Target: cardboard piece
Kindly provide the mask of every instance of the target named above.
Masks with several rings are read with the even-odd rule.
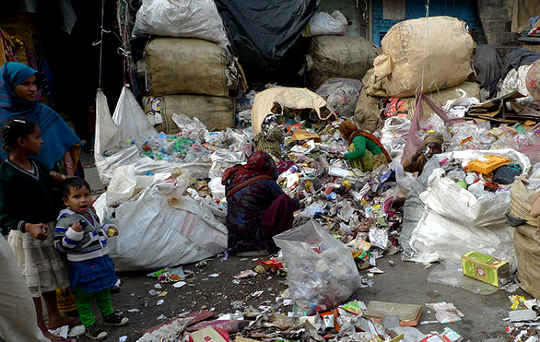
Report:
[[[312,139],[316,141],[320,141],[320,136],[316,133],[311,133],[303,129],[296,129],[293,133],[293,139],[299,141]]]
[[[184,341],[187,342],[229,342],[230,339],[227,333],[223,331],[218,331],[212,327],[208,327],[187,335]]]
[[[510,280],[510,269],[509,265],[506,261],[500,260],[490,256],[479,253],[471,250],[462,257],[463,275],[479,280],[497,287],[504,285]]]
[[[368,306],[367,311],[367,316],[381,319],[386,316],[395,316],[399,317],[400,321],[400,326],[414,326],[418,325],[420,319],[422,314],[422,306],[414,304],[406,304],[386,302],[375,301],[371,301]]]

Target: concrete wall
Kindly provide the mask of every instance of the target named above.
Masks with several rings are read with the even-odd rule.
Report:
[[[512,10],[513,4],[513,0],[477,0],[478,11],[487,40],[489,44],[499,47],[508,46],[514,46],[518,45],[517,40],[517,34],[511,32]]]

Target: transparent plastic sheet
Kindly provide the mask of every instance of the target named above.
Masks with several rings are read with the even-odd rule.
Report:
[[[287,278],[290,294],[295,302],[302,310],[310,312],[318,309],[323,310],[330,309],[340,304],[351,296],[361,285],[361,280],[355,263],[352,257],[351,250],[340,241],[333,237],[315,221],[312,220],[303,225],[282,233],[274,237],[275,244],[281,248],[288,270]]]
[[[229,43],[223,23],[213,0],[184,1],[176,0],[143,0],[142,5],[137,13],[133,33],[134,37],[143,34],[170,37],[189,37],[207,40],[217,43],[222,47],[226,47]]]
[[[385,120],[384,126],[381,130],[381,142],[390,154],[393,160],[397,160],[401,161],[401,156],[405,147],[411,124],[411,121],[404,117],[392,117]]]
[[[498,291],[498,288],[486,283],[464,276],[462,272],[462,263],[449,260],[448,261],[444,261],[439,264],[432,266],[432,269],[428,276],[428,282],[462,288],[476,294],[485,295],[490,295]]]
[[[457,122],[449,128],[451,138],[447,140],[448,144],[448,151],[460,151],[466,149],[490,149],[495,141],[494,137],[488,135],[488,131],[492,128],[489,122],[483,122],[477,123],[470,121],[465,121],[463,122]]]

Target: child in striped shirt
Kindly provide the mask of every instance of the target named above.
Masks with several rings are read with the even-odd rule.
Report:
[[[106,338],[108,334],[104,331],[96,327],[92,305],[95,300],[106,325],[121,326],[127,324],[128,319],[114,312],[111,302],[110,290],[117,280],[112,260],[108,257],[107,238],[118,234],[116,227],[100,224],[99,219],[91,205],[90,194],[90,187],[87,182],[82,179],[75,177],[66,180],[64,184],[64,204],[68,207],[61,211],[58,217],[55,232],[55,246],[59,251],[67,256],[71,286],[75,292],[77,309],[79,313],[80,319],[86,328],[86,333],[89,338],[99,340]]]

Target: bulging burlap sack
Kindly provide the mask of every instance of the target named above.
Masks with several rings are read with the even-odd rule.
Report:
[[[388,97],[404,97],[413,96],[418,89],[424,84],[424,94],[461,84],[472,72],[472,57],[475,44],[473,39],[467,30],[465,22],[455,18],[440,16],[402,21],[391,28],[382,40],[382,48],[383,54],[377,57],[374,62],[376,79],[385,78],[384,86]]]
[[[518,280],[521,287],[531,295],[540,300],[540,229],[529,225],[524,225],[517,228],[514,235],[514,244],[518,262]]]
[[[148,97],[144,99],[145,111],[151,122],[155,121],[154,117],[158,117],[163,121],[156,126],[157,129],[168,134],[175,134],[180,131],[172,119],[172,114],[184,114],[190,117],[196,117],[210,130],[221,130],[235,125],[234,117],[235,107],[235,98],[198,95],[167,95],[156,97]]]
[[[155,38],[145,47],[145,56],[147,67],[147,77],[151,95],[156,96],[178,94],[201,94],[217,96],[229,96],[229,91],[237,88],[239,79],[235,72],[228,69],[230,62],[224,49],[213,43],[204,40],[184,38]]]
[[[381,122],[379,104],[379,98],[377,97],[369,96],[365,87],[360,93],[356,106],[354,114],[354,119],[358,125],[360,129],[369,131],[374,132],[377,128]]]
[[[325,81],[331,78],[343,78],[362,79],[367,70],[371,67],[374,60],[378,53],[378,49],[370,42],[363,37],[343,36],[319,36],[312,39],[311,45],[308,57],[308,67],[311,84],[311,87],[315,89],[322,85]]]
[[[527,221],[527,224],[535,227],[540,229],[540,216],[536,217],[533,216],[533,206],[537,200],[539,195],[538,191],[534,192],[527,189],[525,185],[521,179],[516,179],[512,185],[510,195],[511,200],[510,205],[510,214],[514,217],[523,219]]]

